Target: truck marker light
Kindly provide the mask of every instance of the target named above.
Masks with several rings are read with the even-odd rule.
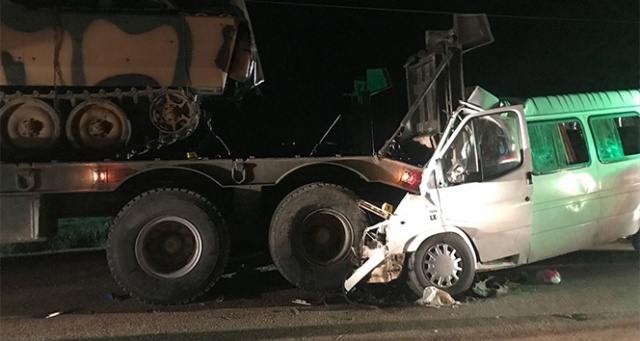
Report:
[[[94,184],[99,183],[106,183],[108,180],[108,172],[105,170],[101,171],[93,171],[93,182]]]
[[[411,186],[414,186],[418,182],[419,178],[418,174],[407,170],[405,170],[402,174],[400,180],[400,181],[405,183]]]

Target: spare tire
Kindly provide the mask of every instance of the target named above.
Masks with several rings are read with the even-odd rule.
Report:
[[[300,288],[318,291],[336,290],[341,288],[345,279],[353,270],[354,266],[351,261],[353,254],[353,249],[358,247],[364,229],[367,225],[365,213],[358,208],[358,195],[345,188],[337,185],[325,183],[313,183],[299,188],[285,197],[278,206],[271,222],[269,237],[270,252],[275,265],[287,280]]]

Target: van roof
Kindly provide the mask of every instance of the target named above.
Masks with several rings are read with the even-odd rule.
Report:
[[[529,98],[524,101],[525,111],[525,116],[537,116],[566,113],[581,112],[606,109],[610,109],[640,106],[640,89],[625,90],[598,92],[536,97]]]

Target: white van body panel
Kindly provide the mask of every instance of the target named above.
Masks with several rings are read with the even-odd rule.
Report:
[[[540,175],[533,175],[532,211],[533,217],[531,236],[531,247],[528,262],[539,260],[588,247],[596,242],[597,226],[601,211],[598,195],[597,169],[588,167]]]
[[[607,167],[606,164],[598,165],[599,175],[599,187],[601,191],[601,217],[599,224],[600,242],[606,242],[624,236],[635,234],[640,226],[640,158],[636,158],[619,162],[615,167]]]
[[[477,260],[473,244],[465,232],[456,226],[446,225],[442,223],[439,211],[434,205],[426,196],[411,194],[406,194],[389,220],[389,225],[403,226],[400,228],[387,228],[386,232],[390,243],[388,243],[390,254],[398,254],[411,252],[415,252],[423,241],[434,235],[442,233],[453,233],[461,237],[472,251]]]
[[[552,172],[533,175],[533,217],[530,253],[528,263],[595,246],[637,233],[640,226],[640,158],[637,154],[609,162],[600,160],[596,140],[592,125],[592,118],[615,117],[621,115],[640,116],[640,90],[623,91],[543,97],[529,99],[525,104],[525,114],[528,124],[576,121],[581,125],[588,152],[589,159],[587,163]],[[636,134],[635,140],[640,139]]]

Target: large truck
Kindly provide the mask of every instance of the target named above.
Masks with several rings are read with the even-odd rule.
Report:
[[[427,33],[427,50],[412,57],[406,66],[411,114],[377,154],[362,156],[251,158],[235,159],[193,154],[188,144],[172,143],[196,138],[193,130],[211,125],[206,98],[235,98],[261,81],[258,55],[247,13],[241,0],[214,1],[218,7],[191,9],[187,6],[175,8],[176,1],[150,1],[161,9],[114,7],[117,1],[82,2],[80,8],[71,1],[48,2],[44,9],[38,1],[2,1],[0,96],[1,161],[0,166],[0,242],[5,243],[39,242],[55,235],[59,218],[114,216],[106,244],[109,269],[122,289],[139,300],[154,304],[178,304],[193,301],[214,286],[232,255],[263,244],[282,275],[296,286],[312,290],[339,289],[354,265],[355,251],[369,218],[357,203],[361,197],[375,203],[393,193],[417,192],[422,168],[410,156],[416,149],[418,139],[433,140],[440,130],[440,114],[463,97],[461,52],[493,40],[485,16],[457,15],[454,30]],[[180,144],[182,153],[162,153]]]

